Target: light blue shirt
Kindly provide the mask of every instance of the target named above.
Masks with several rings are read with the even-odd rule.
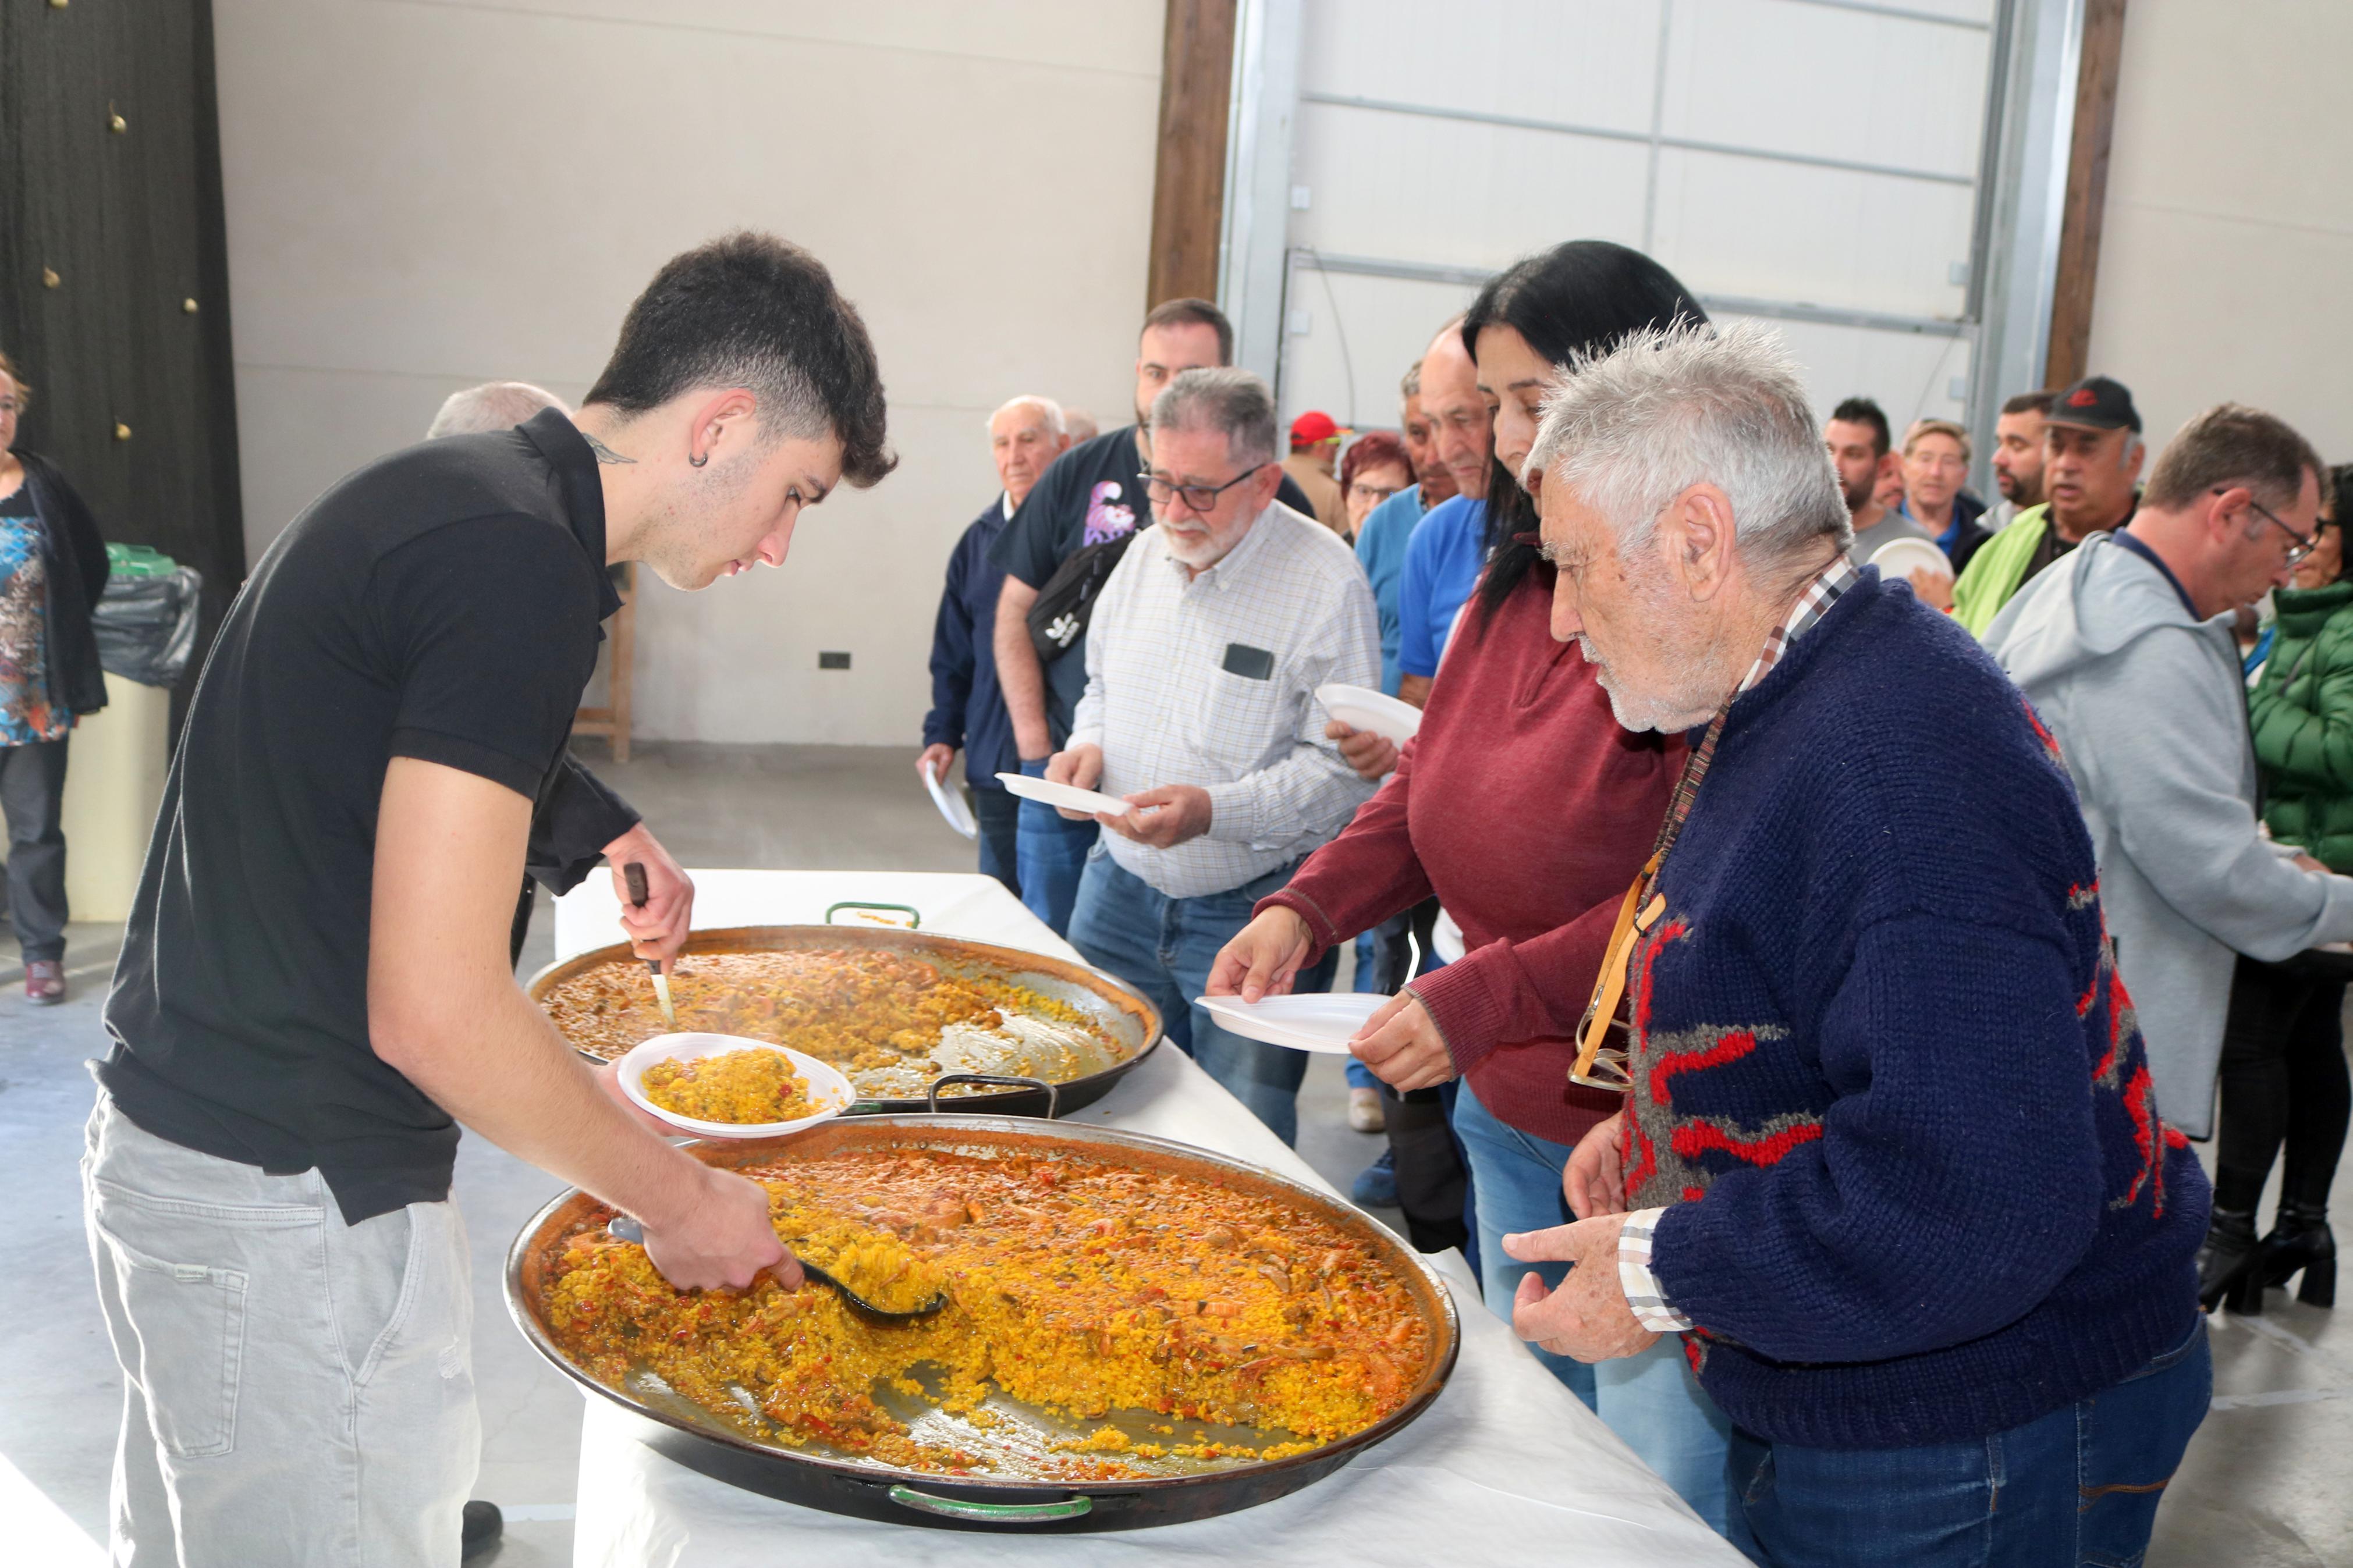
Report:
[[[1422,516],[1408,544],[1398,588],[1400,638],[1398,663],[1402,673],[1427,679],[1434,676],[1456,617],[1475,587],[1485,556],[1485,509],[1482,501],[1458,495]]]
[[[1372,586],[1378,620],[1381,652],[1381,690],[1394,697],[1400,681],[1398,588],[1409,542],[1422,515],[1418,485],[1409,487],[1378,504],[1366,517],[1356,540],[1356,552]]]

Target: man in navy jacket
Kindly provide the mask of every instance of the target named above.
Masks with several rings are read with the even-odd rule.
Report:
[[[944,589],[936,617],[931,664],[934,700],[925,719],[918,771],[943,781],[956,751],[963,749],[979,827],[980,868],[1019,896],[1015,849],[1018,801],[997,782],[997,773],[1020,770],[1012,725],[997,677],[991,637],[1005,570],[989,560],[992,547],[1035,483],[1071,442],[1060,405],[1040,395],[1013,397],[992,416],[988,430],[1002,489],[965,532],[950,558]]]

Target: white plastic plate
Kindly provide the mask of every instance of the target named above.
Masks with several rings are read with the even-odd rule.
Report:
[[[1328,683],[1315,689],[1315,698],[1334,718],[1356,730],[1371,731],[1400,747],[1417,732],[1422,710],[1375,689],[1342,683]]]
[[[968,840],[976,840],[978,836],[977,822],[959,790],[949,784],[930,768],[920,770],[928,793],[942,816],[953,829]]]
[[[1247,1037],[1290,1048],[1325,1054],[1348,1055],[1348,1041],[1390,997],[1361,992],[1268,996],[1252,1005],[1235,995],[1198,997],[1194,1000],[1212,1013],[1225,1028]]]
[[[1907,579],[1914,571],[1926,570],[1949,577],[1954,575],[1950,560],[1940,547],[1930,541],[1907,537],[1891,541],[1878,548],[1870,558],[1868,563],[1878,567],[1883,578],[1894,580]]]
[[[1065,809],[1119,816],[1127,815],[1134,809],[1126,801],[1105,794],[1013,773],[1000,772],[996,775],[1008,790],[1019,796]]]
[[[849,1080],[831,1065],[786,1047],[741,1037],[715,1033],[691,1032],[660,1035],[641,1043],[617,1059],[616,1069],[626,1095],[640,1109],[693,1136],[738,1140],[774,1137],[800,1131],[841,1115],[857,1097]],[[807,1085],[809,1100],[821,1109],[806,1117],[782,1121],[753,1124],[711,1121],[680,1115],[653,1104],[645,1093],[641,1079],[648,1068],[660,1060],[692,1060],[748,1048],[773,1051],[787,1057]]]

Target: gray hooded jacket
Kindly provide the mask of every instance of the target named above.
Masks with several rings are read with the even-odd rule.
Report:
[[[2027,695],[2056,740],[2075,785],[2096,856],[2105,919],[2147,1045],[2161,1114],[2190,1137],[2207,1137],[2236,952],[2276,962],[2313,945],[2353,938],[2353,879],[2303,872],[2257,833],[2257,779],[2230,614],[2198,622],[2158,568],[2105,534],[2096,534],[2024,586],[1989,626],[1984,643]]]

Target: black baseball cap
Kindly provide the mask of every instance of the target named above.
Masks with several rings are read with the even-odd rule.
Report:
[[[2143,425],[2127,387],[2109,377],[2094,375],[2076,382],[2057,393],[2046,418],[2046,423],[2103,430],[2128,429],[2138,435]]]

